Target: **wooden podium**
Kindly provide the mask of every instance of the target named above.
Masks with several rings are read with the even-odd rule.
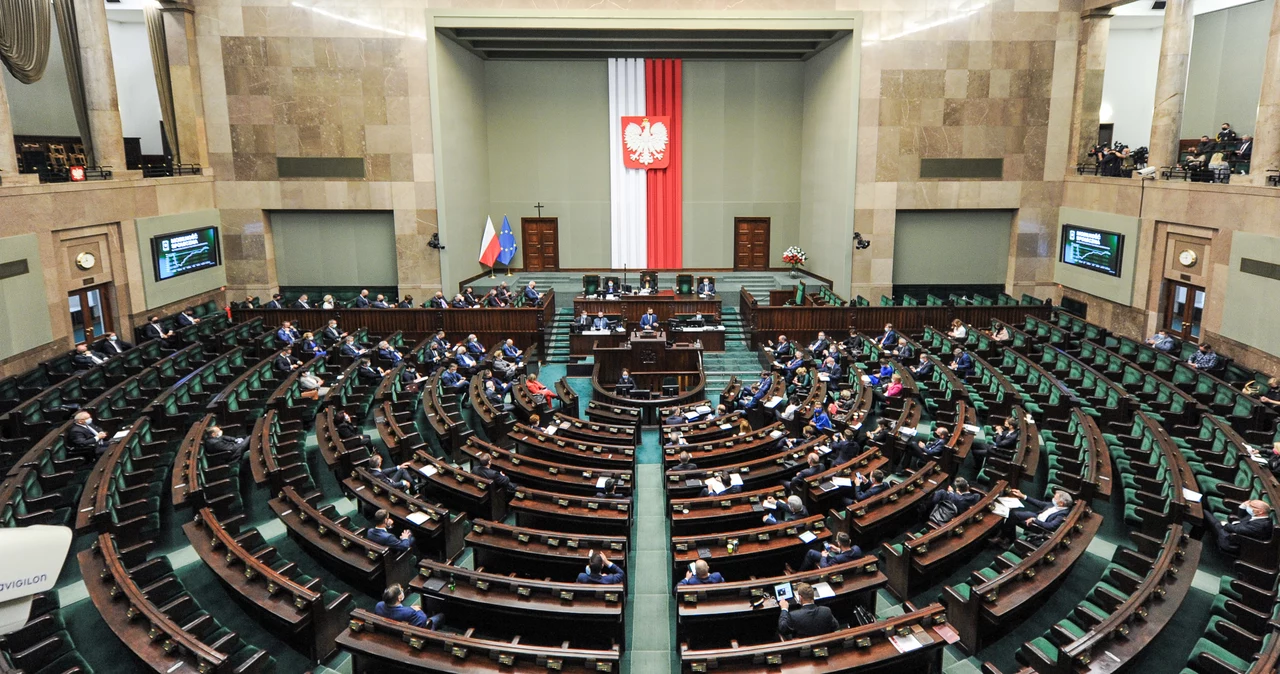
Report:
[[[646,409],[645,417],[653,423],[652,411],[660,407],[701,399],[705,383],[701,357],[702,346],[690,344],[668,344],[666,332],[643,333],[637,331],[630,333],[629,341],[619,346],[595,346],[593,354],[595,361],[592,379],[595,398],[603,402]],[[650,390],[650,399],[642,401],[615,395],[612,390],[624,367],[629,369],[637,390]],[[673,379],[678,387],[678,394],[674,396],[662,396],[663,385]]]

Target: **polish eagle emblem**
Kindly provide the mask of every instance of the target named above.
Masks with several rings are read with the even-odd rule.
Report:
[[[628,168],[651,169],[665,168],[668,162],[667,155],[669,136],[669,117],[656,117],[652,118],[647,117],[622,117],[623,130],[624,164]]]

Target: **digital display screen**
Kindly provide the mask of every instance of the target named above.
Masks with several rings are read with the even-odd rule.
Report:
[[[156,280],[161,281],[185,274],[218,266],[221,262],[217,227],[208,227],[200,229],[152,237],[151,241]]]
[[[1061,235],[1061,262],[1118,277],[1121,275],[1121,266],[1124,236],[1117,233],[1100,231],[1067,224],[1063,224]]]

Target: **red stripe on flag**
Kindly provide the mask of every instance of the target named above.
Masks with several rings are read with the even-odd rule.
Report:
[[[646,113],[651,116],[669,116],[671,123],[668,132],[668,148],[669,162],[667,168],[647,170],[647,250],[648,267],[658,269],[682,269],[682,61],[678,59],[646,59]]]

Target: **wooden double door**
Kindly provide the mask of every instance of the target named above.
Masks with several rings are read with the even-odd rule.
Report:
[[[770,217],[735,217],[734,222],[734,271],[769,270],[770,238]]]
[[[523,267],[525,271],[555,271],[559,269],[558,254],[558,218],[539,218],[521,218],[522,237]]]

